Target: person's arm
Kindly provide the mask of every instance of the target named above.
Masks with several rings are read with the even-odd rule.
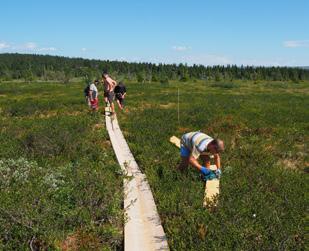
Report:
[[[190,156],[189,162],[192,166],[196,168],[200,171],[202,169],[202,165],[197,161],[197,159],[192,156]]]
[[[91,89],[89,92],[89,97],[92,102],[93,100],[92,94],[93,92]]]
[[[214,161],[217,168],[218,169],[222,168],[221,167],[221,159],[219,154],[215,154],[214,157]]]
[[[211,174],[210,168],[209,170],[207,167],[203,166],[199,163],[195,157],[191,156],[190,155],[189,162],[189,163],[197,169],[198,169],[198,170],[202,175],[206,176]]]
[[[124,99],[126,95],[126,87],[124,86],[122,86],[122,98]]]

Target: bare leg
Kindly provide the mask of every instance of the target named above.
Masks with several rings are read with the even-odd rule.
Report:
[[[107,108],[109,103],[108,98],[106,97],[104,97],[105,107],[103,108],[104,110],[104,114],[105,112],[105,108]]]
[[[114,113],[115,109],[114,107],[114,103],[112,101],[110,104],[111,108],[111,112]]]

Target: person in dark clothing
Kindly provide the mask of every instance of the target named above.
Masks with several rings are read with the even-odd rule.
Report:
[[[123,82],[119,82],[119,83],[115,88],[114,90],[117,102],[118,105],[121,110],[125,109],[124,108],[124,101],[126,94],[126,88]]]

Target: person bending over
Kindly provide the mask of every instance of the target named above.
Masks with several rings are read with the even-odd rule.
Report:
[[[119,83],[115,88],[114,90],[117,103],[120,109],[123,110],[124,108],[124,101],[126,94],[126,86],[122,83],[124,82],[119,82]]]
[[[197,131],[198,132],[190,132],[183,135],[181,139],[181,149],[180,147],[181,162],[178,167],[181,171],[185,170],[190,163],[194,167],[201,173],[204,180],[206,180],[212,177],[213,173],[210,169],[210,155],[214,155],[214,159],[215,163],[217,169],[215,173],[218,178],[221,174],[221,161],[219,153],[224,151],[224,142],[219,139],[215,139],[201,132]],[[200,156],[203,163],[202,166],[198,160]]]

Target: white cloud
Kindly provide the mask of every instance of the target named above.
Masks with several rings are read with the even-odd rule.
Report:
[[[180,45],[182,46],[172,46],[172,49],[176,51],[187,51],[193,49],[189,46],[184,46]]]
[[[288,40],[290,41],[285,41],[283,42],[283,46],[289,48],[305,47],[309,47],[309,40]]]
[[[30,42],[26,43],[23,47],[28,50],[33,50],[37,49],[37,44],[33,42]]]
[[[187,63],[191,65],[193,64],[210,65],[224,65],[231,64],[232,62],[228,57],[223,55],[207,54],[202,54],[200,55],[193,55],[183,56],[181,59],[182,62]]]
[[[83,52],[86,52],[87,50],[87,48],[81,48],[82,53]]]
[[[30,52],[36,53],[37,52],[53,52],[58,50],[57,48],[53,47],[39,47],[37,43],[33,42],[29,42],[22,44],[9,44],[5,42],[0,42],[0,50],[4,50],[8,52],[17,52],[21,53]]]
[[[8,43],[4,42],[0,42],[0,50],[5,49],[7,49],[11,47]]]
[[[37,51],[57,51],[57,48],[53,47],[45,47],[41,48],[38,48]]]

